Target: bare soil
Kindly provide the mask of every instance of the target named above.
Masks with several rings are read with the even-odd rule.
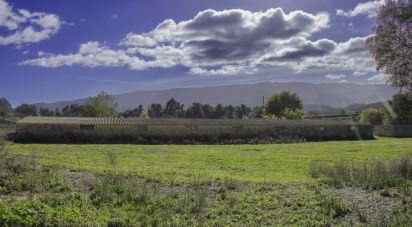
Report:
[[[330,190],[331,195],[340,198],[352,207],[352,213],[348,214],[341,218],[337,220],[338,225],[346,224],[350,226],[354,226],[373,224],[377,224],[382,221],[388,219],[396,205],[400,202],[400,199],[396,197],[387,197],[383,196],[377,191],[368,191],[361,188],[347,187],[346,188]]]
[[[99,178],[96,174],[88,172],[84,172],[76,171],[65,169],[59,169],[58,173],[63,176],[63,177],[70,186],[73,191],[82,193],[89,194],[91,193],[94,187],[94,186],[99,179]]]

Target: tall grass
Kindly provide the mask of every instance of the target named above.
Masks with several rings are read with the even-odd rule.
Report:
[[[0,193],[23,192],[35,193],[48,192],[60,192],[68,190],[68,186],[55,170],[51,168],[38,165],[34,158],[30,156],[19,156],[11,155],[8,151],[10,143],[5,141],[0,142]]]
[[[401,156],[393,160],[374,160],[370,162],[356,163],[354,161],[340,160],[333,163],[311,162],[309,170],[309,175],[313,178],[324,178],[325,182],[331,185],[338,186],[361,186],[373,189],[378,189],[397,186],[401,184],[406,180],[412,180],[412,152]]]

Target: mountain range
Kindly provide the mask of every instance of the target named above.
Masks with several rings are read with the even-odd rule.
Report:
[[[149,106],[153,103],[159,103],[163,105],[170,99],[173,98],[182,103],[187,107],[196,102],[214,105],[218,104],[231,105],[236,105],[245,104],[252,107],[262,105],[272,94],[287,91],[297,93],[302,99],[306,113],[313,111],[323,113],[327,113],[338,108],[353,107],[358,110],[363,104],[378,103],[388,100],[397,90],[385,84],[365,84],[343,83],[323,83],[317,84],[301,82],[289,82],[285,83],[273,82],[263,82],[265,83],[230,85],[195,88],[177,88],[165,90],[141,91],[113,95],[118,105],[118,110],[123,111],[127,109],[133,109],[140,105]],[[61,101],[50,103],[39,103],[33,104],[40,108],[48,108],[53,110],[57,108],[62,109],[64,106],[72,104],[83,104],[88,100],[86,98],[68,101]]]

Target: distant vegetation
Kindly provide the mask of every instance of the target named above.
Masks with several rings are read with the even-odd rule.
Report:
[[[303,109],[302,102],[299,96],[296,93],[282,92],[278,94],[273,94],[269,99],[264,108],[263,113],[264,118],[271,119],[301,119],[303,116]]]

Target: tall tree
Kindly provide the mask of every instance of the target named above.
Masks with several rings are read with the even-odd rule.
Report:
[[[386,124],[405,125],[412,125],[412,91],[396,93],[388,103],[390,107],[387,110],[385,121]]]
[[[0,117],[5,117],[11,113],[12,113],[13,110],[11,105],[7,99],[5,98],[0,98]]]
[[[173,98],[171,98],[166,104],[163,114],[166,117],[183,117],[184,115],[184,106],[185,105],[181,104]]]
[[[56,108],[54,112],[54,115],[57,117],[62,117],[62,114],[59,108]],[[79,117],[78,115],[77,117]]]
[[[162,117],[163,108],[161,104],[153,104],[150,106],[149,113],[149,117],[152,118],[158,118]]]
[[[93,97],[90,97],[82,110],[82,116],[87,117],[112,117],[116,115],[117,104],[116,103],[114,97],[105,92],[100,92],[97,96]]]
[[[220,118],[224,118],[225,116],[225,112],[224,108],[222,104],[218,104],[215,109],[214,113],[213,114],[213,118],[220,119]]]
[[[243,104],[240,105],[242,106],[237,106],[236,109],[236,114],[237,118],[242,119],[246,119],[250,117],[251,116],[249,116],[251,112],[251,108],[250,108]]]
[[[65,117],[80,117],[82,113],[83,105],[75,104],[70,104],[72,105],[68,105],[63,108],[61,114],[62,115]]]
[[[39,111],[39,115],[42,116],[54,116],[54,112],[52,111],[48,108],[40,108]]]
[[[298,119],[302,118],[303,114],[303,109],[302,102],[300,98],[296,93],[292,93],[284,91],[278,94],[275,94],[270,97],[264,108],[264,114],[267,118],[286,119]]]
[[[37,110],[36,106],[28,104],[23,104],[17,107],[16,107],[15,111],[16,115],[20,117],[33,116],[37,116]]]
[[[203,114],[202,104],[198,103],[193,103],[191,106],[186,109],[185,113],[185,117],[188,118],[204,118],[204,112]]]
[[[229,119],[233,119],[236,118],[236,110],[234,106],[232,105],[228,105],[230,106],[225,106],[224,108],[225,114],[225,118]]]
[[[386,0],[386,4],[383,5],[378,12],[378,16],[374,30],[376,34],[368,38],[366,44],[369,50],[372,54],[377,64],[377,70],[383,70],[388,75],[387,79],[393,86],[401,88],[412,89],[412,7],[412,0]]]

